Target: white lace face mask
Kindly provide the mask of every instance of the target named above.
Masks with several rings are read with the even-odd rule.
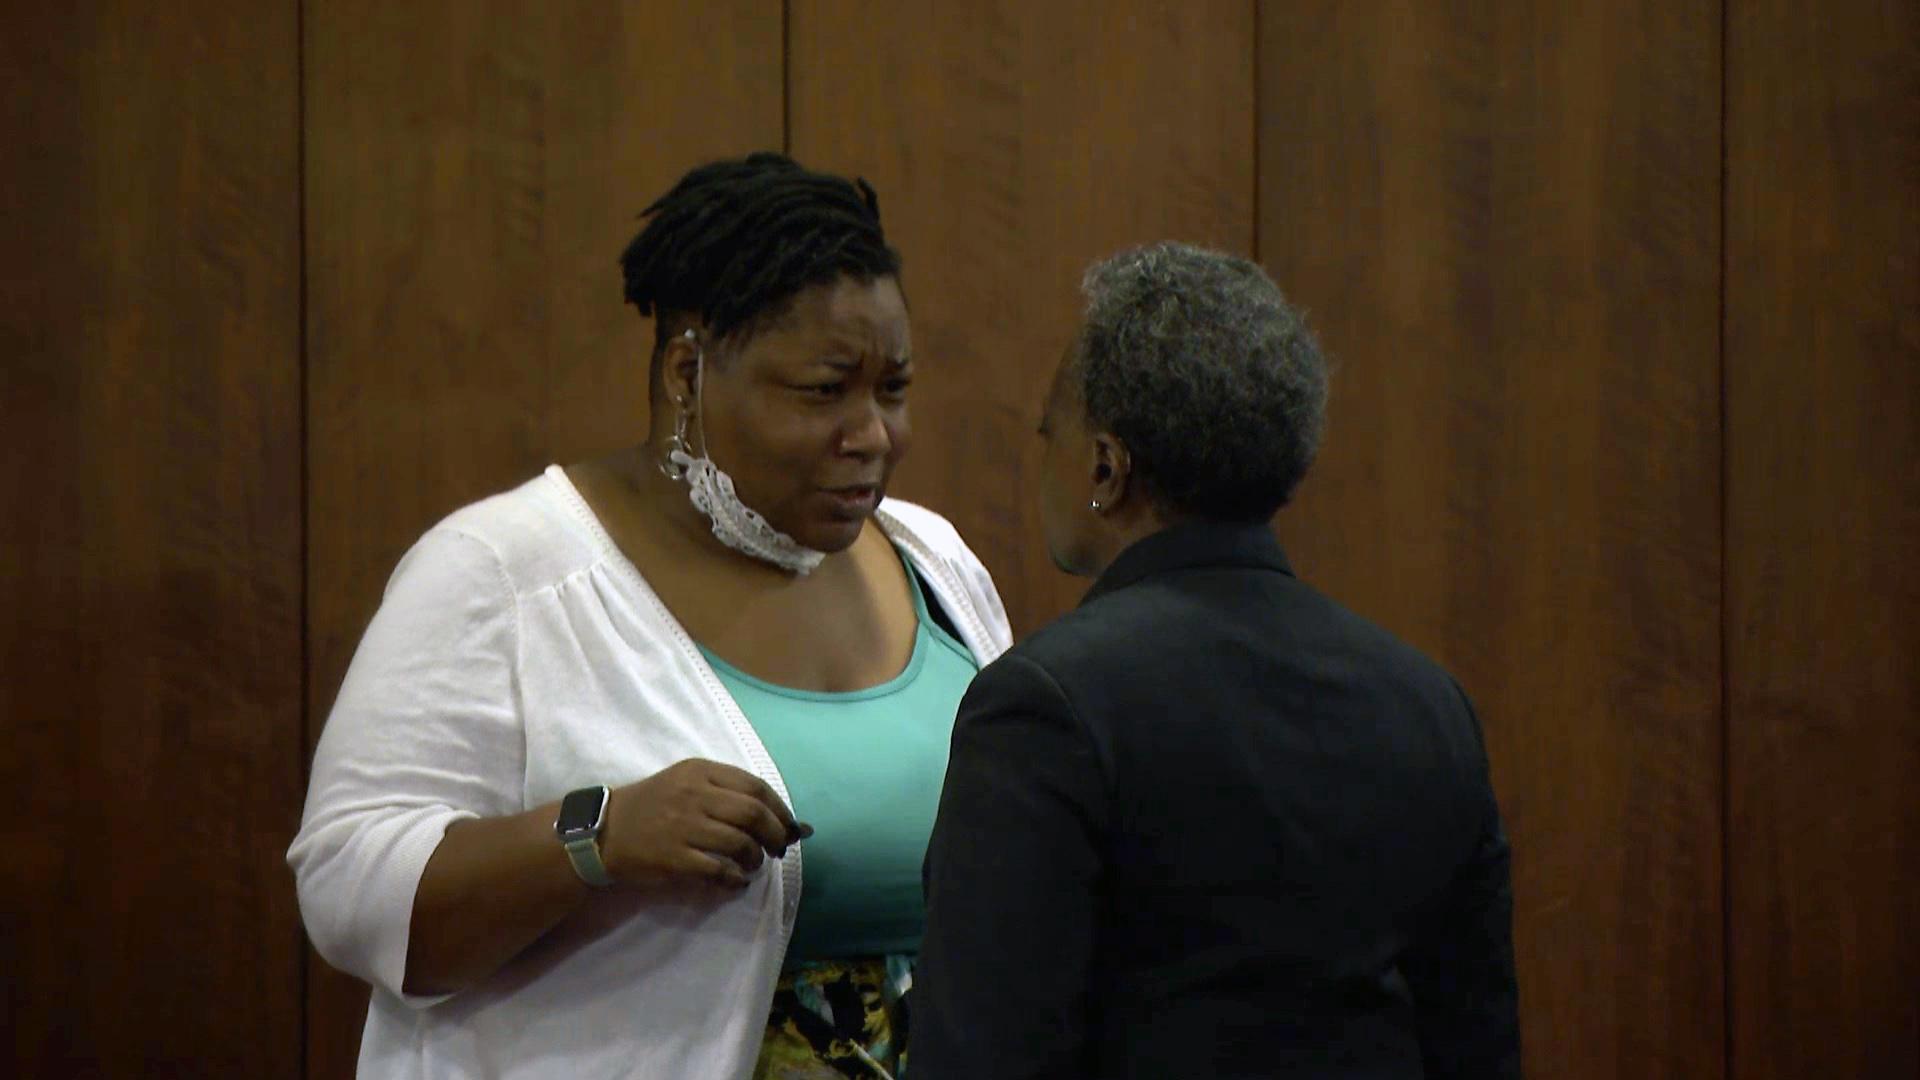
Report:
[[[713,536],[727,547],[803,577],[824,561],[824,553],[806,547],[774,527],[738,497],[733,479],[706,455],[703,436],[702,452],[696,456],[685,438],[689,412],[682,408],[662,471],[670,478],[687,483],[691,504],[711,521]],[[704,379],[704,352],[696,360],[701,366],[695,382],[695,408],[700,409]],[[698,347],[698,338],[690,328],[683,336]]]

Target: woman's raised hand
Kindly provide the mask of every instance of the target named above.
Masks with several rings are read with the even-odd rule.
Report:
[[[745,889],[768,855],[780,859],[791,845],[811,835],[811,828],[795,821],[791,811],[762,779],[736,767],[699,758],[679,762],[646,779],[612,791],[599,842],[605,865],[616,884],[655,895],[695,894]]]

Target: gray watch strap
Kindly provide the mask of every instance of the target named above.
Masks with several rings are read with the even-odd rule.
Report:
[[[577,875],[588,884],[598,888],[610,887],[613,882],[604,865],[596,838],[589,836],[583,836],[562,844]]]

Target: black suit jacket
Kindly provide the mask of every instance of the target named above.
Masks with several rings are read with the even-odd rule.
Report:
[[[1267,528],[1185,524],[1127,549],[1075,610],[982,671],[962,703],[926,871],[928,926],[912,998],[911,1074],[915,1080],[1022,1080],[1026,1078],[1498,1078],[1519,1076],[1508,854],[1477,721],[1459,686],[1434,662],[1297,580]]]

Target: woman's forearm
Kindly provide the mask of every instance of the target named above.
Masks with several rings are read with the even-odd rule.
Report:
[[[417,889],[410,922],[404,988],[408,994],[442,994],[463,990],[491,974],[571,913],[593,892],[575,873],[553,830],[558,803],[508,817],[462,820],[449,827],[427,863]]]

